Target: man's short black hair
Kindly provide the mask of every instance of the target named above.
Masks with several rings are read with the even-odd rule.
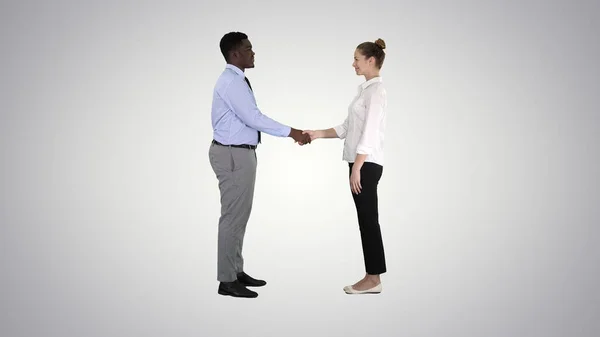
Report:
[[[249,38],[246,34],[239,32],[232,32],[225,34],[222,38],[220,42],[220,49],[226,61],[229,61],[229,54],[231,51],[241,47],[243,40]]]

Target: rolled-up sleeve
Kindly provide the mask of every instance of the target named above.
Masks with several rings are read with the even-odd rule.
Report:
[[[338,138],[343,139],[346,137],[348,128],[348,116],[343,123],[333,128],[336,133],[338,137]]]
[[[241,121],[249,127],[273,136],[286,137],[289,135],[291,129],[290,127],[278,122],[263,114],[261,112],[257,106],[251,92],[243,81],[244,80],[233,80],[225,91],[226,100],[224,100],[231,104],[231,108],[234,114],[239,117]]]
[[[381,86],[371,94],[367,101],[367,108],[362,135],[357,147],[357,154],[365,154],[367,155],[372,154],[379,140],[379,129],[382,119],[386,102],[386,92]]]

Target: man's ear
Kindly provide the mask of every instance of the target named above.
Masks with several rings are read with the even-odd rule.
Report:
[[[238,58],[239,57],[239,53],[237,49],[235,49],[231,51],[229,55],[230,56],[230,60],[233,60]]]

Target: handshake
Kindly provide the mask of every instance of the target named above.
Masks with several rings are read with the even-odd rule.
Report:
[[[310,130],[300,130],[292,128],[289,135],[288,136],[294,139],[295,142],[302,146],[302,145],[309,144],[314,140],[318,138],[320,138],[318,134],[318,131]]]

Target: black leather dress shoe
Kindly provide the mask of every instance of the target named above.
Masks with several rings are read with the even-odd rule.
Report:
[[[218,289],[218,293],[222,295],[229,296],[247,298],[255,298],[259,295],[257,293],[248,289],[242,284],[238,280],[231,282],[221,282]]]
[[[240,283],[244,285],[244,286],[259,287],[263,286],[267,284],[266,281],[262,280],[258,280],[253,278],[244,272],[242,272],[237,274],[237,279]]]

